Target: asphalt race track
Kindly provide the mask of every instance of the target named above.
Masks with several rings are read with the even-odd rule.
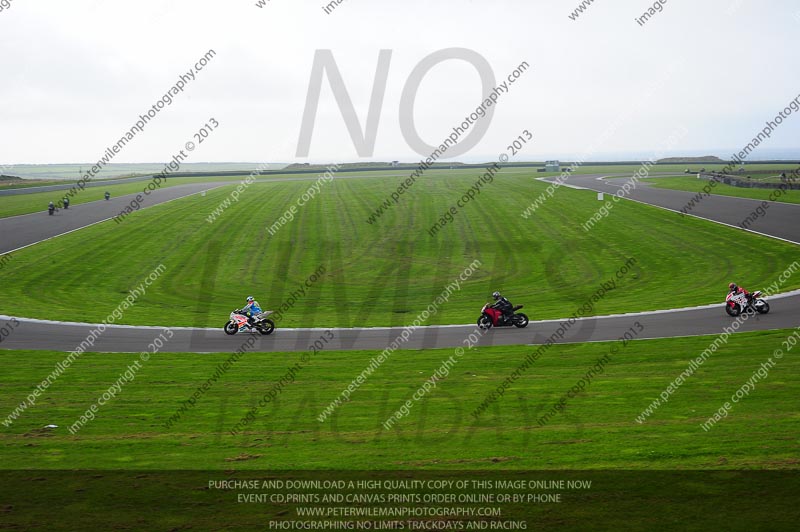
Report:
[[[477,341],[481,346],[541,344],[555,333],[554,343],[570,343],[620,339],[631,327],[641,331],[636,338],[652,338],[714,334],[718,334],[732,324],[721,303],[704,308],[621,315],[576,320],[570,327],[565,319],[531,323],[524,329],[509,328],[493,329]],[[252,337],[256,343],[249,346],[248,351],[311,351],[311,346],[326,329],[278,329],[269,336],[247,333],[228,336],[222,331],[223,321],[218,329],[171,328],[175,336],[169,341],[169,352],[234,352]],[[2,342],[5,349],[21,349],[74,350],[85,340],[93,325],[47,322],[20,319],[21,324]],[[112,352],[139,352],[147,350],[147,345],[164,329],[160,327],[109,326],[95,341],[91,351]],[[326,349],[341,350],[383,350],[400,335],[404,328],[366,328],[362,329],[331,329],[335,337],[326,344]],[[749,318],[738,327],[738,331],[750,331],[796,327],[800,321],[800,290],[789,296],[770,299],[772,310],[768,315]],[[436,326],[418,328],[401,346],[406,349],[466,347],[465,339],[478,328],[474,325]],[[564,338],[557,337],[560,328]]]
[[[719,222],[739,228],[751,213],[761,204],[763,200],[757,200],[716,195],[712,195],[703,198],[688,211],[689,215]],[[775,202],[769,202],[767,214],[751,223],[747,228],[751,231],[787,240],[800,245],[800,204],[794,204]],[[692,192],[671,190],[651,187],[645,179],[638,182],[635,189],[625,196],[629,199],[679,212],[697,195]],[[603,192],[610,195],[616,194],[627,181],[626,179],[604,179],[604,175],[573,175],[563,182],[568,185]],[[661,174],[650,174],[655,177]]]
[[[110,219],[120,214],[127,205],[135,198],[136,193],[109,199],[73,205],[66,209],[60,209],[52,216],[48,214],[46,204],[42,204],[42,211],[34,213],[4,218],[0,219],[0,253],[6,253],[70,232]],[[180,185],[157,189],[144,197],[142,209],[233,183],[229,182],[208,182]]]
[[[718,334],[733,323],[721,303],[686,309],[668,310],[580,319],[570,324],[565,320],[531,321],[526,329],[505,328],[492,330],[479,340],[478,345],[541,345],[555,333],[555,343],[567,343],[616,340],[632,327],[641,330],[636,338],[655,338]],[[20,248],[110,218],[118,213],[130,199],[121,197],[108,202],[101,201],[78,205],[51,217],[45,212],[0,220],[0,253]],[[234,352],[252,337],[255,341],[249,351],[307,351],[324,329],[280,329],[268,336],[245,334],[226,336],[221,328],[227,316],[221,316],[219,329],[173,328],[174,336],[169,343],[170,352]],[[21,322],[14,333],[3,341],[3,348],[72,351],[87,338],[96,325],[16,318]],[[91,351],[128,353],[146,351],[148,344],[161,332],[162,327],[109,326],[94,342]],[[741,323],[738,332],[790,328],[800,325],[800,290],[787,294],[770,298],[771,310],[768,315],[752,317]],[[327,344],[332,350],[383,350],[398,337],[404,328],[331,329],[335,337]],[[400,346],[405,349],[466,347],[465,339],[477,329],[474,325],[420,327]],[[762,201],[710,195],[692,210],[692,215],[736,226]],[[755,231],[798,243],[800,238],[800,205],[773,203],[765,216],[751,227]],[[678,211],[693,197],[694,193],[651,188],[640,183],[630,195],[631,199]],[[231,183],[210,182],[172,187],[158,191],[146,207]],[[615,180],[610,183],[600,179],[602,175],[570,176],[565,184],[613,194],[626,180]]]

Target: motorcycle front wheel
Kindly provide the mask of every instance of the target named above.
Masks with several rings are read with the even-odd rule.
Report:
[[[492,324],[491,320],[488,316],[484,315],[483,315],[478,319],[477,323],[478,327],[483,330],[487,330],[491,328]]]
[[[513,323],[516,327],[520,328],[524,328],[528,325],[529,321],[528,316],[522,313],[520,313],[513,316]]]
[[[734,304],[733,306],[729,304],[726,304],[725,307],[727,313],[732,317],[738,317],[741,313],[741,308],[738,304]]]
[[[275,329],[275,325],[273,321],[268,319],[266,319],[258,323],[257,328],[262,335],[268,335],[272,333]]]
[[[229,335],[235,335],[238,331],[238,325],[232,321],[228,321],[225,325],[224,328],[224,332]]]

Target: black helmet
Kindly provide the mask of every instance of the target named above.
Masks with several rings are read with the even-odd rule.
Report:
[[[501,295],[498,291],[494,291],[496,292],[493,292],[492,296],[495,300],[499,300],[502,296]]]
[[[734,292],[737,291],[738,288],[737,284],[732,282],[732,283],[729,284],[729,288],[730,292]]]

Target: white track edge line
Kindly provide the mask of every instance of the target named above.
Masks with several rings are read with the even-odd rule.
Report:
[[[630,317],[676,313],[711,309],[724,306],[724,302],[674,309],[655,310],[576,318],[576,321],[581,321]],[[333,329],[341,331],[364,331],[403,330],[408,326],[381,326],[379,327],[355,327],[345,328],[329,327],[307,328],[282,328],[283,331],[324,331]],[[86,327],[95,327],[102,324],[39,319],[5,315],[0,314],[0,318],[5,320],[16,319],[29,323]],[[152,330],[168,328],[165,326],[143,325],[142,326],[114,324],[106,324],[107,328]],[[421,329],[434,328],[452,328],[471,327],[475,324],[446,324],[442,325],[431,325],[417,327]],[[800,296],[800,289],[769,296],[769,299],[780,299],[789,297]],[[204,331],[217,331],[221,328],[168,327],[174,330]],[[530,321],[531,324],[559,323],[572,317],[565,317],[557,319]]]

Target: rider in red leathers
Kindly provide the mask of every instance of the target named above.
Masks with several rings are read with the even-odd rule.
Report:
[[[729,284],[729,292],[736,294],[744,294],[747,299],[749,305],[752,303],[752,297],[750,293],[746,291],[743,287],[738,286],[737,284],[733,282]]]

